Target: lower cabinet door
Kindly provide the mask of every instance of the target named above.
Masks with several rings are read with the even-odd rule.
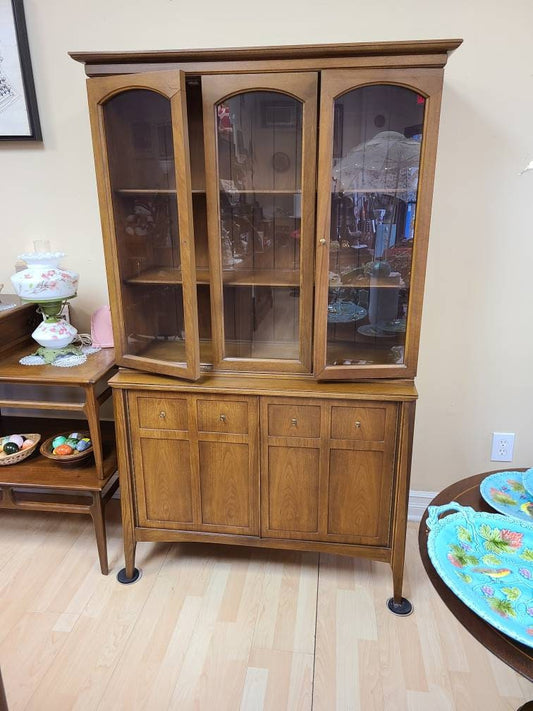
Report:
[[[138,522],[141,526],[180,528],[194,528],[193,486],[190,456],[190,443],[184,439],[145,437],[141,436],[134,445],[134,472]]]
[[[307,401],[285,398],[263,398],[261,405],[262,431],[261,533],[264,537],[322,541],[332,543],[382,546],[389,543],[395,477],[394,454],[396,446],[397,406],[393,403],[317,400]]]

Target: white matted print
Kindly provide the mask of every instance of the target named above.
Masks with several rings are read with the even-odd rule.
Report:
[[[41,134],[36,101],[22,0],[0,0],[0,140],[41,140]]]

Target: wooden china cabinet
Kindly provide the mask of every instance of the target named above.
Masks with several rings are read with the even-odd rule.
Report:
[[[358,555],[392,564],[393,576],[392,611],[405,614],[411,606],[402,596],[402,583],[419,334],[444,64],[460,39],[413,42],[124,53],[72,53],[73,58],[85,63],[117,363],[123,367],[112,382],[117,417],[126,566],[119,579],[128,583],[138,576],[134,562],[136,541],[202,541]]]

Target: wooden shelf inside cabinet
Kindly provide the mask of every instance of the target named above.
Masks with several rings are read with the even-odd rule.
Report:
[[[114,192],[119,195],[125,196],[148,195],[176,195],[177,193],[176,188],[124,188],[122,189],[116,189]],[[194,194],[205,194],[205,188],[193,188],[191,192]]]
[[[338,288],[354,288],[358,289],[381,288],[397,288],[404,289],[408,288],[403,280],[394,280],[385,278],[381,279],[374,279],[371,283],[369,278],[354,279],[342,281],[342,276],[340,281],[329,280],[329,289]]]
[[[244,269],[242,270],[223,270],[222,275],[224,285],[233,286],[260,286],[283,287],[293,287],[299,285],[299,270],[256,270]],[[158,267],[144,271],[138,275],[125,280],[127,284],[148,285],[177,285],[182,283],[182,271],[178,268],[171,268]],[[196,284],[210,284],[209,273],[208,269],[196,269]]]

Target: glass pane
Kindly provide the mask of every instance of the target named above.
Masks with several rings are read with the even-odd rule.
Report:
[[[374,85],[350,91],[336,100],[334,106],[334,119],[328,313],[327,364],[332,365],[403,363],[419,173],[425,102],[423,97],[405,87]]]
[[[179,234],[170,102],[166,98],[152,91],[138,89],[123,92],[110,99],[104,106],[104,115],[119,267],[128,354],[181,362],[185,361],[183,296],[181,280]]]
[[[220,226],[223,280],[225,351],[225,357],[298,359],[299,350],[299,314],[302,144],[302,103],[295,99],[275,92],[258,91],[235,95],[217,106],[217,128],[220,205]]]

